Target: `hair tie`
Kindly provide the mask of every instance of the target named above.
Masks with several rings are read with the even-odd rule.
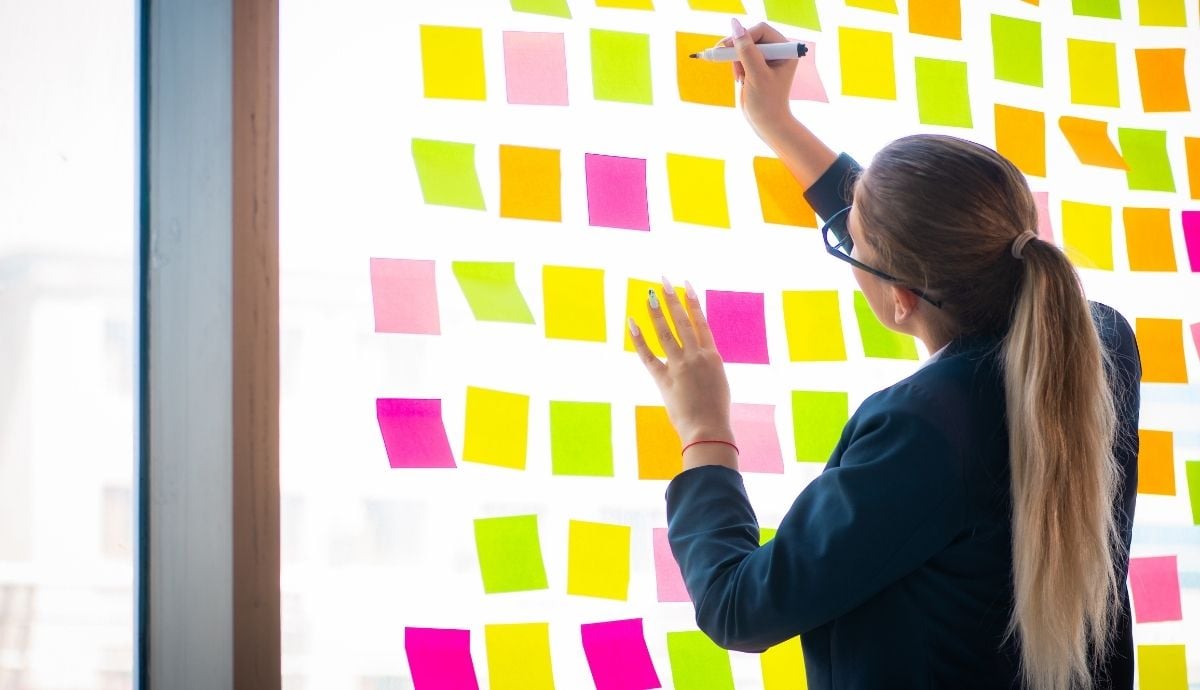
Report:
[[[1013,241],[1011,251],[1013,257],[1019,260],[1023,259],[1022,252],[1023,248],[1031,241],[1037,238],[1037,234],[1032,231],[1027,230],[1019,236]]]

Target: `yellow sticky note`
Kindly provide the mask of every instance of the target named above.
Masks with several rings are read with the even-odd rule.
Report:
[[[1079,267],[1106,270],[1113,270],[1112,207],[1071,201],[1062,201],[1062,235],[1064,248],[1071,261]]]
[[[568,530],[568,594],[627,601],[630,576],[630,557],[631,527],[623,525],[570,520]]]
[[[688,0],[689,7],[694,10],[709,11],[731,14],[745,14],[745,10],[741,0]]]
[[[543,267],[543,293],[545,332],[547,338],[553,338],[600,342],[606,342],[606,314],[603,270],[597,269],[547,265]]]
[[[426,98],[486,100],[486,86],[483,51],[483,29],[462,27],[422,25],[420,29],[420,37],[424,83],[424,94]]]
[[[1062,116],[1059,121],[1060,128],[1081,163],[1124,170],[1128,170],[1128,165],[1107,134],[1108,122],[1069,116]]]
[[[784,320],[788,343],[790,361],[845,361],[847,357],[840,310],[838,291],[784,291],[783,296]]]
[[[1120,107],[1117,68],[1116,47],[1114,43],[1076,39],[1068,39],[1068,66],[1070,78],[1070,95],[1072,104]]]
[[[839,46],[842,84],[842,94],[892,100],[896,100],[896,84],[892,34],[888,32],[846,27],[839,27]]]
[[[500,176],[500,213],[501,217],[554,221],[562,221],[560,154],[559,150],[507,145],[500,145],[499,150]]]
[[[1177,267],[1171,232],[1170,210],[1165,208],[1125,208],[1123,212],[1127,251],[1129,258],[1130,269],[1136,271],[1176,271]]]
[[[1143,26],[1160,26],[1183,27],[1187,26],[1187,13],[1184,0],[1138,0],[1139,10],[1139,23]]]
[[[596,0],[596,6],[599,7],[625,9],[652,10],[654,9],[652,0]]]
[[[915,34],[921,34],[956,40],[961,40],[961,9],[960,0],[909,0],[908,8],[909,14],[909,31]]]
[[[1181,48],[1156,48],[1152,49],[1135,49],[1135,54],[1142,101],[1145,112],[1187,112],[1191,111],[1185,76],[1185,50]]]
[[[1138,482],[1137,493],[1176,496],[1173,435],[1171,431],[1139,429]]]
[[[1137,649],[1137,662],[1139,686],[1140,690],[1185,690],[1188,686],[1187,676],[1186,649],[1184,644],[1156,644],[1150,645],[1138,644]]]
[[[548,623],[521,623],[517,624],[490,624],[484,626],[484,633],[491,690],[554,690]]]
[[[682,443],[663,406],[637,406],[635,410],[635,424],[639,479],[672,479],[682,471]]]
[[[526,460],[530,396],[494,390],[472,387],[468,387],[466,397],[466,416],[463,460],[521,470],[525,470]]]
[[[1135,324],[1135,333],[1142,361],[1142,381],[1148,383],[1188,383],[1188,379],[1184,351],[1183,323],[1181,319],[1145,318],[1137,318]]]
[[[630,317],[636,321],[651,351],[658,357],[665,357],[665,352],[651,321],[647,302],[649,289],[654,289],[658,295],[660,305],[671,332],[677,338],[678,332],[666,306],[661,283],[634,279],[630,279],[628,283],[624,332],[624,349],[629,352],[636,352],[627,324]],[[686,303],[686,294],[684,288],[675,288],[681,303]]]
[[[753,165],[764,222],[816,228],[816,217],[814,211],[803,196],[803,188],[779,158],[755,156]]]
[[[800,637],[795,637],[770,648],[763,653],[760,660],[762,669],[764,690],[807,690],[807,682]]]
[[[897,5],[895,0],[846,0],[846,5],[850,7],[854,7],[896,14],[898,13]]]
[[[725,164],[723,160],[667,153],[667,166],[669,189],[674,221],[692,223],[714,227],[729,228],[730,224],[725,182]]]
[[[1027,175],[1046,177],[1046,149],[1045,116],[1043,112],[996,104],[995,111],[996,149]]]
[[[735,107],[735,84],[732,72],[728,64],[691,58],[691,54],[701,52],[713,46],[724,37],[717,35],[676,32],[676,63],[679,94],[682,101],[702,104]]]

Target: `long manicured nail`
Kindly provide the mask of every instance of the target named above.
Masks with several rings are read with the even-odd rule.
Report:
[[[662,283],[664,287],[664,291],[668,294],[674,291],[673,287],[669,280],[664,276],[662,278]]]
[[[746,31],[736,17],[731,18],[731,23],[733,36],[735,39],[740,38],[745,35]]]
[[[635,322],[631,316],[628,321],[629,329],[631,335],[635,337],[640,335],[640,330]]]
[[[690,283],[690,281],[685,281],[685,290],[687,295],[691,300],[698,301],[697,295],[693,287]]]
[[[654,289],[649,289],[649,304],[651,308],[656,310],[659,309],[659,302],[656,293]]]

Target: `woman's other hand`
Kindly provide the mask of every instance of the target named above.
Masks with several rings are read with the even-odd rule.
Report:
[[[733,35],[723,40],[720,45],[736,48],[739,59],[733,63],[734,75],[741,85],[741,103],[744,114],[756,133],[764,142],[773,147],[788,125],[794,120],[790,108],[789,95],[799,61],[793,59],[766,61],[757,47],[757,43],[774,43],[789,42],[788,38],[766,23],[759,23],[746,31],[735,17],[732,22]]]

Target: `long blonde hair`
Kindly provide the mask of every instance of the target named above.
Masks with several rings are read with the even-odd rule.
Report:
[[[995,335],[1001,342],[1011,469],[1013,607],[1007,634],[1018,642],[1024,683],[1037,690],[1064,690],[1093,687],[1093,672],[1108,650],[1120,604],[1117,564],[1123,555],[1113,506],[1121,474],[1112,451],[1117,427],[1114,402],[1106,377],[1106,356],[1076,272],[1060,249],[1037,239],[1024,246],[1019,260],[1010,250],[1015,239],[1038,226],[1037,208],[1023,175],[1007,159],[981,145],[948,136],[918,135],[895,141],[878,154],[857,185],[855,202],[867,242],[878,252],[883,269],[944,300],[944,320],[952,325],[953,335]]]

